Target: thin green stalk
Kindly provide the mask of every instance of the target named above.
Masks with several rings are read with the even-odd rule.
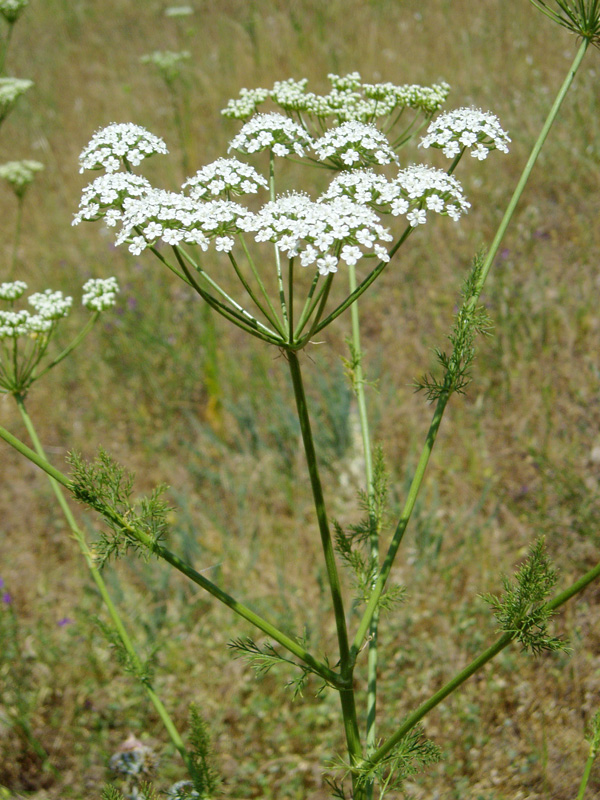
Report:
[[[449,398],[444,393],[438,401],[404,509],[391,542],[379,576],[353,642],[352,651],[354,658],[358,654],[390,572],[397,551],[407,526],[419,491],[445,408]],[[482,266],[478,284],[470,302],[472,308],[477,303],[490,269],[531,172],[567,92],[581,63],[589,42],[583,39],[565,79],[559,91],[538,138],[529,157]]]
[[[98,569],[95,564],[93,557],[83,533],[79,528],[59,484],[53,477],[49,475],[49,480],[59,505],[64,515],[89,569],[93,579],[105,604],[113,625],[123,645],[136,669],[141,674],[143,669],[143,665],[127,632]],[[194,777],[194,765],[186,749],[183,741],[166,708],[147,679],[142,681],[145,690],[176,748],[180,753],[191,777]],[[45,460],[46,456],[32,421],[25,407],[23,398],[19,395],[14,396],[22,418],[33,443],[36,453]]]
[[[282,316],[285,328],[289,330],[288,314],[285,296],[281,263],[281,255],[276,243],[274,249],[277,276]],[[274,164],[274,155],[272,149],[269,152],[269,184],[270,200],[275,201],[275,187]]]
[[[596,753],[592,746],[590,748],[579,789],[576,800],[583,800],[593,765],[596,758]]]
[[[429,429],[424,447],[412,481],[404,507],[380,570],[379,575],[370,596],[369,600],[353,642],[352,653],[354,658],[358,655],[366,634],[370,627],[371,621],[377,610],[380,598],[393,564],[395,557],[411,516],[420,489],[448,399],[448,394],[443,394],[438,401]]]
[[[287,355],[304,446],[328,579],[330,588],[336,625],[340,659],[340,674],[350,683],[350,689],[340,690],[340,698],[347,745],[351,763],[363,757],[356,713],[354,693],[351,687],[353,665],[350,662],[350,658],[347,627],[341,588],[327,516],[323,492],[319,472],[299,360],[295,352],[289,350]]]
[[[515,632],[506,632],[493,644],[456,675],[443,687],[433,695],[411,714],[406,719],[393,735],[375,751],[369,760],[369,765],[375,765],[387,756],[402,739],[423,717],[512,642],[515,637]],[[581,591],[600,576],[600,562],[577,581],[546,604],[546,608],[553,610],[562,605]]]
[[[81,342],[90,331],[96,322],[101,312],[95,311],[86,324],[72,342],[51,362],[39,373],[34,373],[31,380],[37,380],[58,364],[72,352]]]
[[[279,332],[281,336],[285,336],[285,332],[281,326],[280,322],[276,315],[272,315],[263,305],[257,297],[242,272],[232,252],[229,252],[228,255],[235,272],[247,293],[251,299],[270,324],[273,327]]]
[[[22,224],[24,197],[19,195],[17,198],[17,213],[13,246],[13,249],[11,261],[11,266],[9,272],[9,279],[12,279],[16,270],[17,260]]]
[[[158,557],[166,561],[191,580],[230,608],[236,613],[279,643],[287,650],[304,662],[317,674],[333,686],[345,688],[349,685],[349,681],[315,658],[294,640],[211,582],[189,564],[166,548],[154,541],[149,535],[130,524],[128,520],[107,508],[104,514]],[[72,493],[75,486],[68,477],[3,427],[0,425],[0,437],[15,449],[35,464]]]
[[[272,303],[269,293],[267,291],[246,243],[244,236],[240,233],[239,238],[245,253],[248,263],[264,297],[274,319],[277,320],[277,324],[273,326],[283,334],[284,328],[277,315],[275,308]]]
[[[9,25],[5,39],[2,48],[2,52],[0,56],[0,75],[3,74],[5,61],[9,46],[14,26],[14,22],[8,24]]]

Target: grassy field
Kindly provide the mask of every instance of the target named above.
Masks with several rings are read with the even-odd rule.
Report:
[[[445,0],[220,0],[198,0],[190,17],[165,18],[165,2],[46,0],[33,3],[15,29],[6,72],[36,82],[0,130],[1,161],[35,157],[47,166],[26,197],[17,276],[38,291],[50,286],[76,295],[87,277],[117,275],[123,289],[118,306],[75,354],[32,391],[28,406],[49,455],[60,468],[70,448],[92,457],[100,444],[136,475],[136,492],[166,481],[174,513],[172,548],[286,629],[306,630],[316,651],[331,649],[335,634],[289,380],[281,358],[210,313],[156,261],[116,250],[98,226],[70,227],[86,177],[78,174],[77,157],[96,129],[111,122],[133,121],[164,137],[173,153],[149,161],[148,178],[173,189],[183,178],[168,93],[140,57],[156,49],[189,49],[190,171],[224,154],[238,126],[219,112],[241,87],[269,86],[277,79],[308,77],[314,90],[325,90],[327,73],[359,71],[365,80],[452,85],[448,107],[473,104],[497,113],[513,141],[510,156],[467,165],[459,174],[473,208],[458,226],[443,218],[413,237],[361,304],[367,375],[377,386],[367,394],[376,440],[382,442],[391,478],[391,513],[398,515],[432,412],[411,382],[434,365],[432,347],[444,345],[463,277],[475,251],[489,242],[575,50],[576,40],[545,20],[528,2]],[[408,587],[408,601],[383,620],[381,667],[381,735],[495,638],[495,621],[478,594],[501,591],[501,573],[510,574],[541,532],[560,571],[560,589],[600,559],[600,315],[598,306],[600,249],[600,142],[599,53],[589,52],[508,232],[483,297],[494,324],[494,335],[481,343],[468,396],[452,399],[394,578]],[[155,784],[160,790],[184,776],[183,767],[142,690],[121,670],[94,619],[104,612],[42,472],[0,444],[0,577],[13,599],[3,618],[4,648],[0,653],[0,798],[30,797],[36,800],[98,797],[109,776],[108,759],[131,732],[161,755]],[[106,569],[105,579],[143,650],[158,646],[155,685],[182,730],[193,700],[210,724],[226,798],[325,799],[324,761],[343,745],[334,693],[316,699],[311,687],[294,702],[281,673],[258,679],[242,661],[232,659],[226,643],[251,631],[162,564],[130,560]],[[573,652],[532,659],[511,647],[425,719],[425,731],[444,751],[444,760],[408,785],[414,798],[449,800],[565,800],[575,797],[587,754],[584,727],[600,705],[600,586],[593,585],[558,614],[555,627],[569,639]],[[341,380],[349,321],[342,316],[304,360],[331,514],[345,524],[357,520],[360,450],[351,390]],[[0,196],[2,263],[10,263],[15,200],[4,188]],[[27,436],[11,397],[1,396],[0,423],[25,440]],[[16,707],[56,769],[44,767],[23,730],[7,720]],[[90,512],[74,509],[90,534],[97,522]],[[598,769],[586,796],[600,792]]]

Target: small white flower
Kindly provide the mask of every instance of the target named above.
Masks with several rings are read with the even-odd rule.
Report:
[[[134,255],[140,255],[147,246],[146,240],[142,236],[138,236],[133,238],[128,248],[129,252],[130,252]]]
[[[330,254],[322,258],[317,259],[317,264],[318,270],[321,275],[327,275],[331,273],[337,272],[338,259],[333,255]]]
[[[415,209],[407,214],[407,219],[411,226],[411,227],[415,227],[421,224],[425,224],[426,220],[426,211],[422,209]]]
[[[225,252],[227,253],[231,251],[235,243],[234,239],[230,237],[215,237],[215,247],[216,251],[221,252]]]

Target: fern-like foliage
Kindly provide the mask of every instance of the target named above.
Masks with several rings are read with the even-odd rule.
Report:
[[[489,594],[480,595],[492,608],[502,631],[511,633],[522,645],[522,649],[537,655],[545,651],[568,651],[568,645],[559,638],[548,634],[548,624],[553,612],[547,607],[545,602],[557,580],[558,574],[547,555],[544,537],[540,537],[531,547],[529,556],[515,575],[515,581],[511,582],[507,577],[503,577],[504,594],[500,596]]]
[[[477,305],[481,288],[481,275],[485,256],[481,251],[474,259],[470,273],[465,282],[461,293],[463,300],[460,310],[455,316],[453,329],[448,338],[452,346],[450,354],[435,347],[434,352],[443,371],[443,378],[439,379],[431,373],[414,382],[416,391],[424,391],[430,402],[438,401],[442,396],[448,397],[455,392],[464,394],[471,381],[470,369],[476,354],[474,343],[476,334],[489,335],[492,328],[491,320],[484,307]]]
[[[103,517],[112,533],[103,532],[94,548],[97,563],[101,566],[112,557],[119,557],[130,549],[147,556],[153,544],[159,544],[166,536],[168,528],[167,517],[171,507],[161,499],[167,487],[162,485],[153,490],[149,497],[143,497],[132,504],[133,475],[128,473],[100,447],[95,461],[86,462],[77,453],[70,453],[68,459],[72,469],[72,493],[78,500],[99,512]],[[133,529],[150,538],[150,545],[143,545],[134,534]]]
[[[311,674],[317,675],[322,682],[322,677],[308,666],[297,662],[284,656],[269,642],[261,647],[249,637],[240,638],[230,641],[228,647],[236,652],[236,657],[246,659],[257,675],[264,676],[277,664],[283,664],[294,667],[298,672],[294,677],[289,679],[285,685],[292,690],[294,699],[302,695],[308,680]],[[327,685],[322,683],[316,695],[321,693]],[[299,644],[306,645],[305,640],[299,640]],[[328,661],[326,657],[325,662],[328,666]]]
[[[190,705],[190,729],[188,749],[190,753],[193,766],[193,787],[202,800],[210,800],[216,793],[221,783],[221,777],[214,764],[215,760],[207,724],[194,704]]]
[[[363,787],[374,783],[379,789],[379,800],[382,800],[389,791],[402,792],[406,779],[422,771],[432,764],[441,760],[441,752],[440,748],[424,736],[423,726],[418,725],[413,728],[407,734],[386,757],[374,764],[367,760],[360,765],[351,767],[342,760],[330,764],[333,768],[344,770],[344,777],[352,773],[358,786]],[[342,784],[335,781],[330,781],[330,785],[335,785],[340,793],[335,796],[341,798],[345,797]]]
[[[156,656],[159,648],[158,644],[154,646],[145,661],[139,661],[127,650],[122,640],[116,630],[112,627],[103,622],[100,618],[94,616],[94,622],[99,629],[110,646],[118,662],[125,672],[131,675],[141,682],[147,685],[151,683],[153,679]]]
[[[385,466],[382,448],[379,446],[375,448],[373,459],[373,482],[371,494],[359,490],[359,503],[364,515],[357,524],[351,525],[345,531],[337,521],[333,521],[335,548],[342,560],[352,573],[354,582],[356,600],[366,604],[379,574],[379,560],[372,556],[370,547],[373,542],[378,542],[387,524],[388,480],[389,476]],[[392,607],[395,602],[404,598],[405,587],[393,586],[380,596],[379,607],[386,610]]]

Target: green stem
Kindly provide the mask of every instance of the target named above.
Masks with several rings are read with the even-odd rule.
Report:
[[[506,632],[493,644],[456,675],[443,687],[426,701],[408,717],[393,735],[375,751],[369,760],[369,766],[375,765],[387,756],[402,739],[423,717],[512,642],[515,636],[514,632]],[[553,610],[562,605],[585,588],[600,576],[600,562],[568,588],[556,596],[553,600],[546,604],[547,608]]]
[[[109,594],[105,583],[96,565],[83,533],[79,528],[59,484],[54,477],[48,477],[58,503],[77,542],[117,633],[132,662],[141,675],[143,665],[127,632],[115,606]],[[182,739],[169,714],[161,700],[147,680],[142,680],[143,686],[148,696],[166,729],[173,743],[181,755],[191,777],[195,774],[194,765],[186,749]],[[25,407],[23,398],[19,395],[14,396],[23,421],[34,445],[35,451],[42,458],[46,460],[46,456],[32,421]]]
[[[274,249],[279,295],[283,322],[286,329],[289,329],[288,314],[285,296],[281,263],[281,255],[276,243]],[[270,199],[273,203],[275,197],[274,155],[272,149],[269,152],[269,185]]]
[[[350,661],[348,635],[341,588],[327,516],[323,492],[319,472],[299,360],[296,352],[288,351],[287,355],[302,435],[321,540],[334,611],[340,657],[340,673],[348,682],[351,688],[353,666]],[[351,763],[355,763],[362,755],[353,688],[339,690],[347,745]]]
[[[347,688],[349,682],[324,664],[316,659],[295,641],[277,628],[215,585],[181,558],[156,542],[147,534],[131,525],[128,520],[106,507],[101,512],[158,557],[166,561],[191,580],[230,608],[237,614],[258,628],[308,665],[316,673],[333,686]],[[74,492],[75,486],[68,477],[3,427],[0,425],[0,437],[15,449],[39,467],[70,492]]]
[[[4,66],[13,30],[15,22],[10,22],[4,43],[2,48],[2,52],[0,56],[0,76],[4,70]]]
[[[11,260],[11,266],[9,272],[9,279],[11,279],[15,276],[17,262],[18,250],[20,239],[22,224],[24,197],[19,195],[17,198],[17,213],[12,257]]]
[[[589,755],[588,756],[580,785],[576,800],[583,800],[588,781],[590,776],[592,767],[596,757],[596,752],[594,752],[593,747],[590,747]]]
[[[415,474],[412,481],[404,507],[388,549],[379,574],[353,642],[352,651],[353,657],[356,658],[378,607],[379,601],[410,518],[420,489],[448,399],[448,394],[443,394],[438,401]]]

